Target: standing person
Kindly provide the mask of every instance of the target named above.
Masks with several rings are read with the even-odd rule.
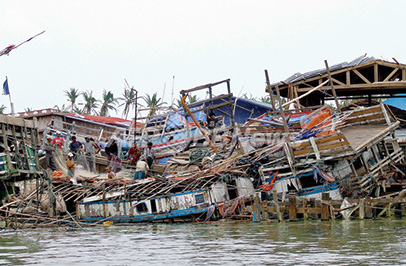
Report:
[[[95,149],[99,148],[99,146],[92,141],[91,141],[89,136],[85,136],[84,149],[86,157],[87,162],[89,166],[89,170],[90,172],[94,172],[95,160]]]
[[[215,128],[219,125],[220,121],[221,120],[223,116],[222,116],[218,118],[215,117],[215,114],[212,110],[209,115],[207,117],[207,126],[209,130],[210,139],[213,141],[213,137]]]
[[[69,153],[68,155],[68,159],[66,163],[68,170],[68,176],[70,177],[74,177],[74,172],[76,161],[73,161],[73,157],[74,157],[73,153]]]
[[[149,167],[145,160],[144,156],[141,156],[140,160],[137,161],[136,166],[136,171],[134,179],[136,180],[143,179],[145,178],[150,168]]]
[[[56,144],[62,151],[63,146],[65,142],[65,140],[61,137],[61,133],[62,132],[58,131],[56,133],[57,136],[52,140],[52,144]]]
[[[152,165],[155,160],[155,155],[153,151],[152,150],[152,142],[148,142],[147,145],[147,146],[144,150],[144,159],[147,163],[150,169],[151,169]]]
[[[95,148],[96,149],[95,154],[98,154],[100,152],[101,148],[101,146],[96,142],[95,141],[92,137],[90,137],[90,141],[92,141]]]
[[[111,167],[111,171],[114,173],[116,173],[120,171],[121,169],[121,162],[122,162],[120,158],[112,153],[111,152],[110,157],[111,158],[109,166]]]
[[[141,155],[140,149],[137,146],[136,140],[135,142],[134,140],[133,144],[132,148],[131,146],[128,152],[128,160],[130,161],[130,165],[135,165],[136,163],[139,159]]]
[[[55,146],[56,145],[52,144],[52,138],[51,136],[47,136],[46,138],[46,142],[43,144],[42,149],[44,151],[45,151],[46,166],[47,170],[49,168],[55,171],[56,169],[53,156],[53,152],[55,151]]]
[[[71,152],[75,155],[76,155],[77,151],[81,149],[82,143],[76,140],[76,136],[72,136],[71,139],[72,141],[69,146]]]
[[[116,140],[113,138],[111,138],[108,142],[105,148],[105,151],[107,155],[108,162],[110,163],[111,159],[111,154],[118,156],[118,146]]]

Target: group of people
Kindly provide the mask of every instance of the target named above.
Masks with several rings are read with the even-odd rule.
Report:
[[[63,138],[61,136],[61,132],[57,131],[56,133],[56,137],[53,138],[53,137],[49,135],[46,137],[46,141],[43,143],[42,148],[43,152],[45,152],[46,164],[46,168],[49,168],[54,171],[56,170],[54,157],[54,153],[57,147],[61,151],[65,142]]]
[[[73,176],[74,172],[74,167],[76,163],[73,159],[81,149],[84,152],[88,166],[89,166],[89,171],[93,172],[95,164],[95,155],[100,152],[101,148],[91,137],[87,136],[85,137],[85,141],[86,142],[82,143],[77,140],[76,136],[72,136],[71,141],[69,145],[69,150],[68,159],[66,163],[68,170],[68,176]],[[42,149],[45,153],[46,168],[48,168],[54,171],[56,170],[54,154],[58,150],[62,151],[65,143],[65,139],[61,136],[61,132],[57,130],[55,138],[48,134],[46,137],[46,141],[42,144]]]
[[[68,176],[73,177],[76,163],[75,159],[79,151],[83,151],[91,173],[95,171],[95,155],[100,152],[101,148],[91,137],[87,136],[85,138],[85,142],[81,142],[77,140],[76,136],[72,136],[69,146],[69,151],[68,158],[66,162],[66,166],[68,170]],[[147,147],[141,152],[135,141],[127,154],[127,158],[130,162],[130,164],[135,165],[136,171],[134,179],[144,179],[150,170],[155,160],[155,155],[152,149],[152,143],[148,142]],[[58,150],[62,151],[65,144],[65,139],[61,136],[61,132],[57,131],[55,137],[48,135],[41,149],[45,152],[46,162],[46,168],[50,168],[52,171],[56,171],[54,153]],[[109,179],[113,178],[117,172],[121,170],[121,164],[122,162],[119,155],[119,147],[115,138],[111,138],[107,143],[105,149],[109,165],[106,170],[108,174]]]
[[[147,147],[144,149],[143,154],[141,151],[138,147],[136,142],[134,140],[133,146],[129,149],[128,154],[128,160],[131,162],[129,163],[136,166],[136,170],[134,178],[135,180],[144,179],[150,170],[155,160],[155,155],[152,149],[152,143],[150,142],[147,143]]]

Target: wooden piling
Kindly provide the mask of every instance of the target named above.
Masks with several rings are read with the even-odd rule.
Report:
[[[369,219],[373,218],[373,209],[371,207],[371,197],[366,197],[364,204],[364,208],[365,218]]]
[[[303,203],[303,216],[304,220],[307,220],[309,218],[307,208],[307,200],[304,198],[302,199]]]
[[[103,209],[103,213],[105,219],[107,217],[106,204],[106,197],[105,184],[104,183],[102,189],[102,193]]]
[[[253,218],[253,222],[260,222],[260,204],[261,206],[260,199],[260,192],[256,192],[255,195],[254,201]]]
[[[278,201],[277,192],[275,189],[273,192],[273,198],[274,202],[277,215],[279,222],[282,222],[283,220],[283,216],[280,210],[279,199]]]
[[[325,202],[329,200],[329,193],[323,192],[322,195],[321,215],[321,220],[324,221],[328,221],[329,219],[329,206],[327,202]]]
[[[261,219],[262,221],[266,221],[269,220],[269,214],[267,208],[267,201],[261,201]]]
[[[295,221],[296,219],[296,196],[293,194],[289,194],[289,221]]]
[[[365,200],[364,198],[360,198],[359,203],[359,219],[362,220],[365,218]]]
[[[401,216],[406,216],[406,204],[404,203],[402,203],[401,206]]]

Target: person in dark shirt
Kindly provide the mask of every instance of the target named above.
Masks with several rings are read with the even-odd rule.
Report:
[[[107,155],[108,162],[110,163],[110,162],[112,158],[111,154],[118,156],[118,146],[116,140],[112,138],[112,139],[109,140],[105,148],[105,151]]]
[[[56,169],[54,160],[53,153],[55,150],[55,146],[57,145],[52,144],[52,138],[51,136],[47,136],[46,138],[46,142],[43,144],[42,149],[46,154],[45,159],[46,157],[46,166],[47,170],[49,168],[53,171],[57,170]]]
[[[76,136],[72,136],[71,138],[72,142],[71,142],[69,147],[71,152],[74,154],[72,155],[76,155],[77,151],[81,148],[82,144],[82,143],[76,140]]]
[[[219,126],[221,120],[223,116],[222,116],[218,118],[215,117],[215,114],[212,110],[209,115],[207,117],[207,127],[209,130],[209,135],[211,140],[213,141],[214,131],[217,126]]]

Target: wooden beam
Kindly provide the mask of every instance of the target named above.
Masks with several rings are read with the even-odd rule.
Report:
[[[230,79],[227,79],[225,80],[213,83],[211,83],[199,86],[191,89],[185,90],[181,90],[180,92],[181,94],[185,94],[195,91],[210,88],[208,87],[212,87],[226,82],[230,81]]]
[[[351,82],[350,84],[350,71],[346,71],[346,85],[349,86],[350,86]]]
[[[342,82],[334,78],[330,78],[333,79],[331,80],[338,84],[344,86],[345,86],[347,85]]]
[[[360,73],[357,69],[353,69],[353,72],[361,78],[365,83],[370,84],[372,83]]]
[[[396,68],[384,79],[383,83],[384,82],[390,81],[388,80],[400,69]]]
[[[334,98],[336,105],[337,110],[340,114],[341,110],[338,100],[336,92],[334,86],[331,76],[331,75],[327,60],[324,60],[325,64],[329,80],[330,80],[330,84],[331,88]]]
[[[379,81],[378,68],[378,64],[375,64],[374,67],[374,82],[378,82]]]
[[[291,100],[286,103],[282,105],[282,107],[286,106],[291,103],[295,101],[301,100],[300,99],[305,97],[311,93],[321,88],[321,87],[329,82],[329,80],[327,80],[323,82],[323,83],[307,92],[308,93],[303,94],[296,98]],[[279,92],[279,88],[277,91]]]
[[[271,101],[271,103],[273,111],[275,111],[276,110],[274,102],[273,93],[272,89],[270,85],[270,81],[269,77],[268,72],[269,71],[265,70],[265,74],[267,87],[267,92],[269,93]]]

